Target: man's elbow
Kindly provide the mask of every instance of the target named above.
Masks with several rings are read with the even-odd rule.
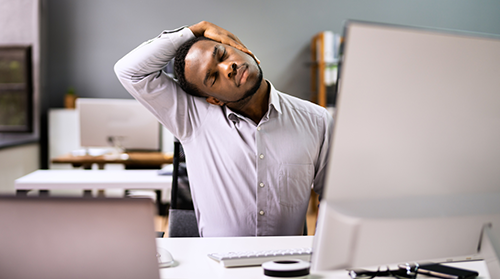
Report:
[[[114,68],[115,75],[117,76],[119,80],[122,80],[124,78],[125,74],[125,68],[123,64],[122,60],[120,60],[115,63]]]

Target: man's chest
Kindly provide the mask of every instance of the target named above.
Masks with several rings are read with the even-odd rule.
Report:
[[[217,128],[212,129],[204,134],[204,141],[207,145],[206,148],[216,148],[219,152],[219,156],[230,158],[233,160],[261,160],[265,159],[277,163],[313,163],[317,156],[321,139],[315,127],[307,123],[293,122],[283,123],[282,121],[271,119],[273,120],[263,121],[257,125],[241,120],[236,123],[230,123]]]

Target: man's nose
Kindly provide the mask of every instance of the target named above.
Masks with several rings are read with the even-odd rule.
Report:
[[[223,70],[227,77],[230,78],[234,77],[235,74],[236,76],[237,70],[237,64],[233,62],[230,62],[226,63],[220,63],[223,65],[220,65],[224,68]]]

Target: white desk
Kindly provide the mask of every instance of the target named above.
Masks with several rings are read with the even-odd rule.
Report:
[[[138,189],[145,189],[156,190],[158,204],[161,205],[161,191],[167,191],[169,197],[171,186],[172,176],[158,175],[156,170],[80,170],[38,170],[20,178],[15,181],[15,188],[18,195],[25,194],[32,190],[46,191],[60,189],[73,189],[86,191],[87,195],[94,189],[100,190],[109,189],[125,189],[129,190]]]
[[[229,278],[233,279],[258,278],[264,277],[262,267],[224,268],[219,263],[207,257],[207,253],[220,252],[261,250],[282,249],[293,247],[299,248],[302,247],[312,247],[313,236],[304,236],[302,237],[232,237],[210,238],[161,238],[157,239],[157,245],[169,251],[172,255],[176,263],[173,267],[160,269],[161,278]]]
[[[160,269],[160,277],[164,279],[169,278],[237,278],[239,279],[272,278],[264,276],[263,271],[261,267],[247,267],[225,268],[215,261],[209,258],[206,254],[216,252],[242,251],[281,249],[291,248],[312,247],[313,240],[313,236],[298,236],[294,237],[232,237],[210,238],[161,238],[157,239],[157,245],[169,251],[177,263],[172,267]],[[453,265],[478,271],[480,275],[477,279],[490,279],[485,263],[481,261],[474,261],[472,262],[454,263]],[[344,270],[334,271],[315,273],[310,274],[309,279],[331,278],[340,279],[351,279]],[[427,278],[420,275],[419,278]]]
[[[93,189],[153,189],[166,190],[171,188],[172,176],[158,175],[156,170],[38,170],[15,180],[15,190],[40,190],[63,189],[80,189],[84,190]]]

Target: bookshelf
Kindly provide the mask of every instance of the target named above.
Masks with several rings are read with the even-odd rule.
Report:
[[[320,105],[320,106],[327,107],[328,103],[328,87],[335,86],[337,82],[337,76],[338,66],[340,59],[340,46],[342,42],[342,38],[338,35],[330,31],[324,31],[316,34],[311,40],[311,101]]]

